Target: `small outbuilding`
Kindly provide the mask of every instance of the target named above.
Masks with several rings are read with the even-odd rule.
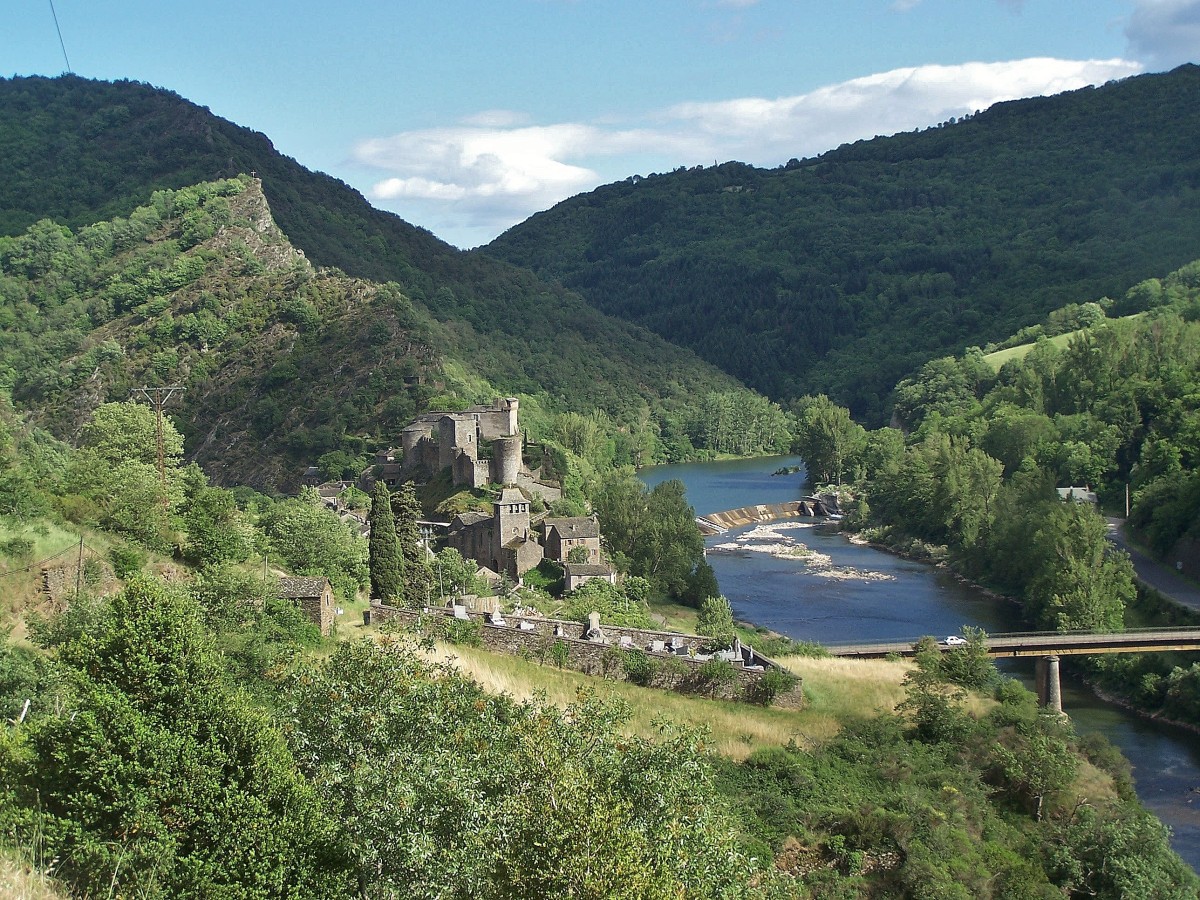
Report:
[[[1057,493],[1062,501],[1067,502],[1085,503],[1093,505],[1097,505],[1098,501],[1097,494],[1087,487],[1071,486],[1064,488],[1056,488]]]
[[[318,625],[323,635],[329,635],[335,616],[334,593],[330,581],[324,577],[288,577],[280,577],[279,596],[283,599],[290,600],[297,604],[309,619]]]

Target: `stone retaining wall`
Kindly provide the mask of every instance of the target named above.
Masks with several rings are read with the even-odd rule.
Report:
[[[509,617],[505,626],[490,625],[482,614],[467,612],[468,620],[479,627],[482,645],[490,651],[523,656],[548,664],[555,664],[591,675],[617,680],[631,680],[625,660],[628,651],[642,651],[647,663],[639,678],[632,679],[647,686],[755,703],[761,696],[765,677],[770,682],[783,669],[771,660],[756,654],[753,659],[764,668],[760,671],[732,664],[734,678],[727,682],[709,676],[713,669],[703,669],[708,661],[669,652],[652,652],[646,649],[658,640],[669,647],[673,638],[680,641],[679,647],[699,648],[704,638],[688,634],[602,625],[604,640],[588,640],[585,636],[587,626],[577,622],[536,617]],[[369,625],[396,620],[407,630],[437,629],[438,619],[456,621],[449,610],[435,609],[425,612],[387,606],[374,601],[364,615]],[[770,704],[776,707],[798,709],[803,707],[802,683],[797,679],[790,689],[776,693]],[[521,621],[534,626],[524,631],[518,626]],[[620,644],[622,636],[630,639],[626,648]]]

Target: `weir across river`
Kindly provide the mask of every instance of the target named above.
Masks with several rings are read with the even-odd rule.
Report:
[[[804,497],[799,500],[743,507],[696,517],[696,522],[701,532],[706,535],[722,534],[730,529],[756,523],[763,523],[784,519],[801,517],[812,518],[827,518],[837,514],[836,502],[832,498]]]

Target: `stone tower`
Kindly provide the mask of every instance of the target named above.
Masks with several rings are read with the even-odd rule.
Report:
[[[492,472],[495,481],[502,485],[516,484],[521,465],[521,437],[515,434],[495,439],[492,444],[493,464]]]
[[[468,417],[448,414],[439,418],[439,467],[444,468],[453,465],[455,449],[460,449],[472,459],[478,457],[478,448],[476,440],[477,426],[475,421]]]
[[[494,503],[494,539],[499,547],[504,547],[515,539],[527,539],[530,532],[530,504],[521,491],[515,488],[505,488],[501,493],[500,499]]]
[[[516,435],[518,432],[518,420],[519,400],[513,396],[500,401],[497,405],[504,409],[507,413],[507,428],[504,435]]]

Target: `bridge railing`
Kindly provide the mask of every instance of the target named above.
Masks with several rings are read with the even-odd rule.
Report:
[[[1056,638],[1076,636],[1083,637],[1098,637],[1114,635],[1136,636],[1140,634],[1153,635],[1168,635],[1172,634],[1193,635],[1200,632],[1200,626],[1172,626],[1170,627],[1149,627],[1131,628],[1116,632],[1101,632],[1084,629],[1054,631],[984,632],[985,641],[999,641],[1037,637]],[[935,634],[927,633],[913,637],[902,637],[856,641],[830,641],[827,645],[841,647],[868,646],[903,644],[914,644],[927,637],[943,640]]]

